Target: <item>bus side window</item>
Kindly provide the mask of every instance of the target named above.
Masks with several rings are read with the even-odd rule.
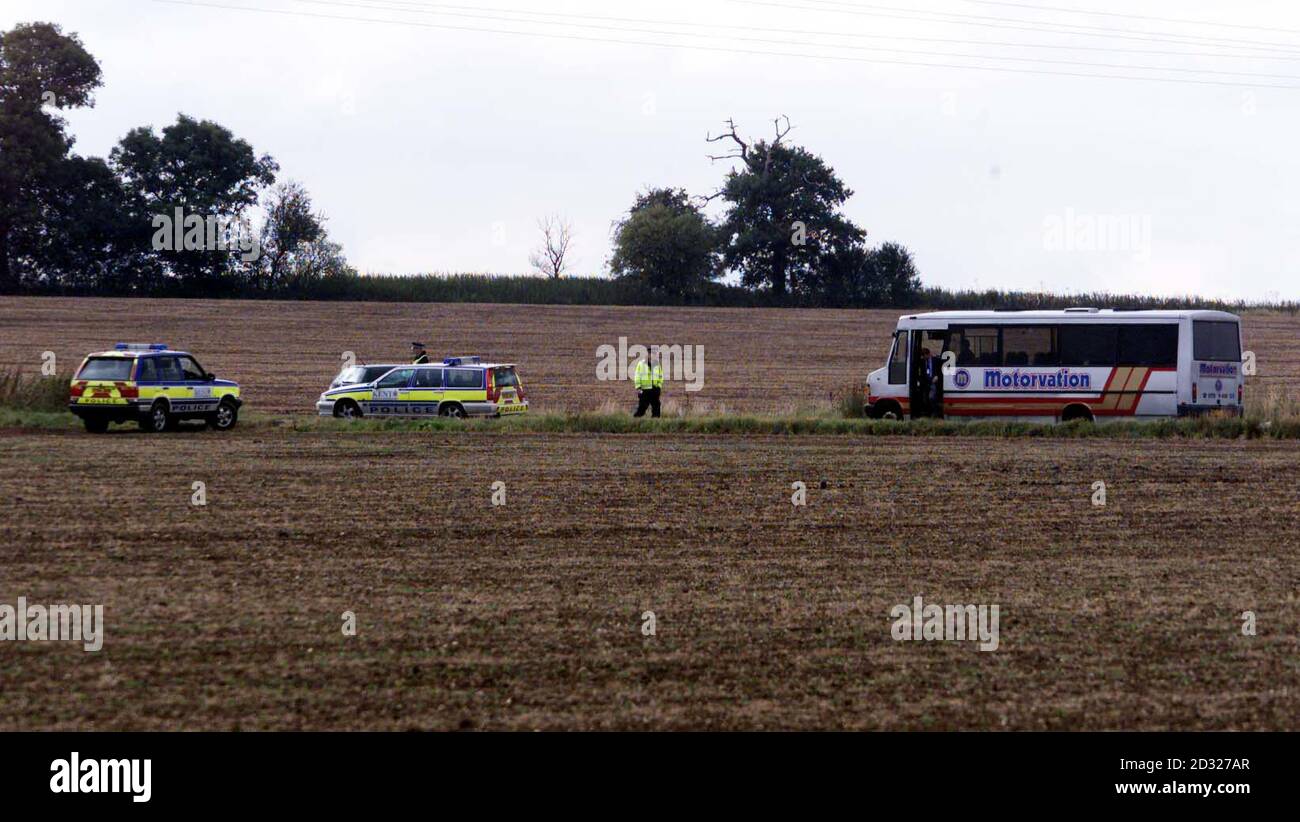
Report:
[[[900,331],[895,334],[895,341],[889,364],[889,384],[907,384],[908,332]]]
[[[1060,364],[1066,366],[1112,366],[1116,364],[1118,340],[1118,327],[1111,325],[1071,324],[1061,324],[1059,331]]]
[[[1001,363],[998,328],[983,327],[981,328],[959,328],[952,331],[952,344],[958,352],[957,365],[962,366],[996,366]]]
[[[1059,355],[1056,342],[1056,328],[1051,326],[1013,326],[1009,325],[1003,328],[1003,336],[1004,364],[1008,366],[1053,366],[1059,364]]]

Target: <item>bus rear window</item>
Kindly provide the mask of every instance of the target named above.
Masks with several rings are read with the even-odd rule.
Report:
[[[130,381],[134,359],[128,358],[117,357],[113,358],[93,358],[87,361],[76,378],[82,380],[111,381]]]
[[[1193,360],[1204,361],[1241,362],[1239,324],[1231,321],[1193,321]]]

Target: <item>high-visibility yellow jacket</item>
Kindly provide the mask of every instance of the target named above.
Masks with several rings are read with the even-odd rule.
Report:
[[[637,365],[634,374],[634,384],[637,389],[662,388],[663,383],[663,371],[661,365],[656,364],[652,367],[643,359]]]

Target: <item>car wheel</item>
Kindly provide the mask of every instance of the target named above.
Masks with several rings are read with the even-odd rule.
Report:
[[[97,434],[105,433],[108,429],[109,424],[108,420],[87,418],[83,420],[84,426],[87,432]]]
[[[154,403],[145,417],[141,418],[139,424],[142,430],[152,433],[161,433],[172,427],[173,421],[165,402],[159,401]]]
[[[216,410],[208,419],[208,425],[215,430],[222,431],[230,430],[236,425],[238,414],[238,409],[235,403],[228,399],[223,399]]]
[[[334,417],[344,419],[356,419],[363,416],[360,407],[353,400],[343,400],[335,404],[334,411]]]
[[[462,419],[467,417],[465,409],[457,403],[450,403],[439,406],[438,411],[438,415],[442,417],[460,418]]]

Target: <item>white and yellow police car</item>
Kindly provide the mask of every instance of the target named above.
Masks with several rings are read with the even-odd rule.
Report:
[[[228,430],[235,426],[241,405],[240,386],[235,382],[219,379],[205,370],[190,353],[171,349],[163,344],[136,344],[118,343],[113,350],[90,354],[84,359],[70,385],[69,410],[82,420],[87,431],[98,434],[106,431],[109,424],[136,421],[144,431],[159,432],[172,428],[179,420],[202,419],[215,430]]]
[[[393,368],[374,380],[331,388],[322,393],[316,405],[319,415],[343,418],[372,417],[444,417],[499,416],[526,413],[528,402],[514,363],[483,363],[479,357],[450,357],[440,363],[401,366]]]

